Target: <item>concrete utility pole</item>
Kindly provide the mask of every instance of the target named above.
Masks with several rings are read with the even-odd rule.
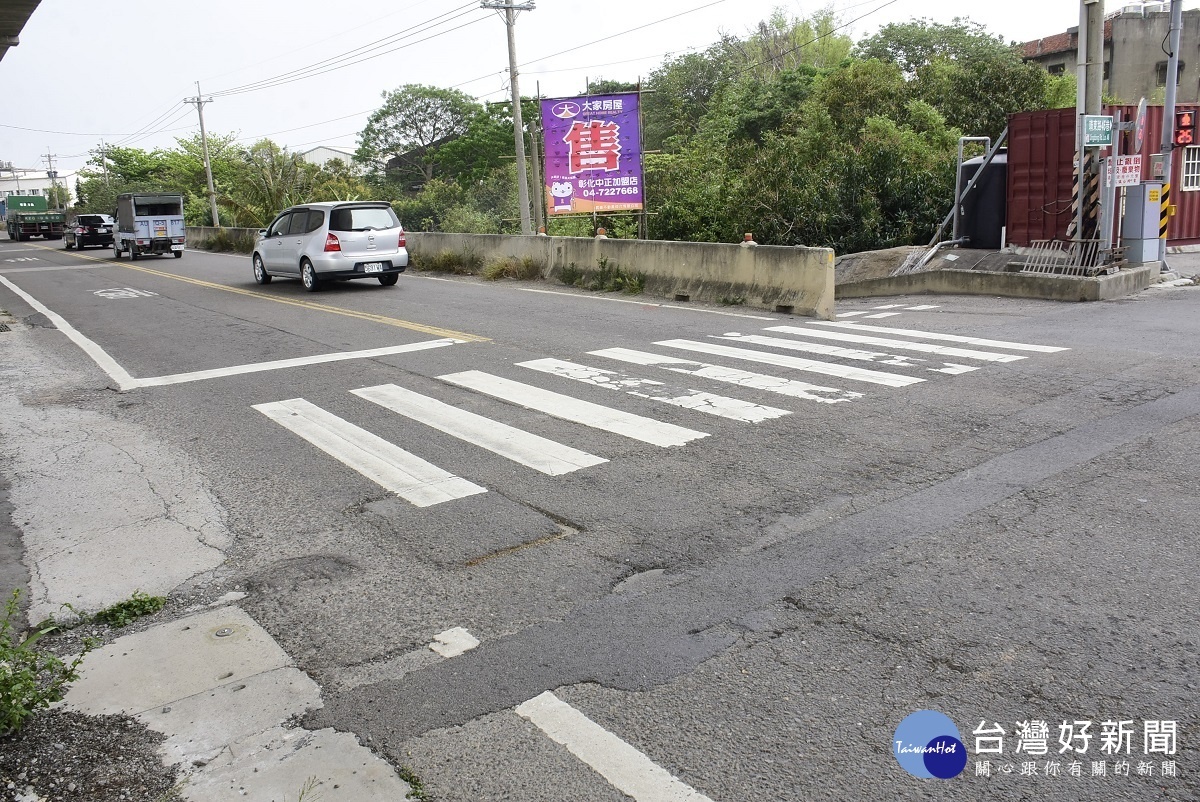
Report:
[[[1168,45],[1169,49],[1165,92],[1161,143],[1164,169],[1160,213],[1160,256],[1163,271],[1167,270],[1166,257],[1166,232],[1171,205],[1170,201],[1172,174],[1172,152],[1174,145],[1175,108],[1177,91],[1180,36],[1182,25],[1182,0],[1172,0],[1171,5]]]
[[[515,24],[517,11],[533,11],[535,7],[533,0],[518,5],[508,0],[504,3],[497,0],[482,0],[481,7],[485,9],[503,10],[507,29],[510,83],[512,96],[518,192],[522,233],[529,236],[533,233],[531,224],[529,190],[521,106],[521,98],[518,83],[517,63],[515,44]]]
[[[201,132],[203,157],[211,209],[212,223],[215,228],[220,226],[213,179],[212,174],[203,115],[203,105],[212,102],[211,98],[203,99],[201,95],[200,84],[196,81],[197,96],[193,98],[185,98],[183,102],[195,105],[199,115],[199,121]]]
[[[50,149],[48,146],[48,152],[42,157],[46,160],[47,166],[47,176],[51,179],[52,189],[54,196],[55,208],[62,209],[62,199],[58,191],[57,176],[57,172],[54,168],[54,159],[57,155],[50,153]]]
[[[106,158],[107,149],[105,141],[102,138],[101,145],[101,155],[104,178],[106,188],[110,188],[109,174],[107,168],[107,156]]]

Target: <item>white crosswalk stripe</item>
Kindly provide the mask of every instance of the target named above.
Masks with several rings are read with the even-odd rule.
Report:
[[[921,378],[906,376],[779,354],[732,347],[711,343],[677,339],[655,342],[656,345],[768,364],[843,378],[894,387],[902,387],[926,381]]]
[[[257,410],[347,466],[418,507],[425,507],[485,492],[485,488],[443,470],[383,439],[303,399],[297,399],[254,405]]]
[[[626,376],[615,371],[601,369],[556,359],[549,358],[518,363],[519,366],[605,388],[624,391],[632,395],[725,418],[746,422],[755,423],[788,415],[789,411],[751,402],[694,390],[688,390],[681,394],[666,388],[662,382]]]
[[[925,360],[919,357],[873,352],[822,343],[817,343],[760,335],[743,335],[735,333],[728,333],[714,339],[747,343],[855,360],[877,362],[890,365],[912,367]]]
[[[824,330],[806,327],[786,326],[768,327],[768,331],[775,331],[802,336],[875,346],[900,350],[908,350],[951,357],[973,359],[992,362],[1013,362],[1027,358],[1020,355],[1006,354],[925,343],[899,340],[866,335]]]
[[[393,384],[351,390],[354,394],[399,414],[429,426],[452,436],[549,475],[556,476],[603,463],[607,460],[442,402],[436,399],[410,391]]]
[[[878,313],[866,315],[864,319],[875,319],[886,318],[894,316],[901,314],[900,312],[881,312],[883,313]]]
[[[863,324],[851,321],[844,322],[834,321],[812,321],[811,325],[841,328],[873,334],[886,334],[908,336],[921,339],[968,344],[980,346],[1045,353],[1054,353],[1069,350],[1069,348],[1022,343],[914,330],[889,328]]]
[[[863,396],[861,392],[850,391],[700,362],[623,348],[611,348],[588,352],[593,355],[639,365],[662,367],[673,372],[775,393],[786,396],[830,404],[846,402]]]
[[[626,412],[478,371],[467,371],[440,376],[441,380],[559,418],[662,447],[683,445],[690,441],[708,436],[708,434]]]

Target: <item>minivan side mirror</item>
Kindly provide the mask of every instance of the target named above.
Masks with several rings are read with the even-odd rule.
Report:
[[[258,235],[261,236],[265,236],[266,234],[266,229],[259,229],[258,231]]]

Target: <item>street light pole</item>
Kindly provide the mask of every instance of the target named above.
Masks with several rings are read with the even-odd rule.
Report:
[[[531,11],[536,7],[533,1],[518,4],[496,0],[485,0],[480,4],[483,9],[503,10],[507,29],[510,83],[511,87],[514,125],[514,138],[517,172],[518,196],[522,234],[529,235],[533,234],[530,215],[530,203],[520,94],[518,80],[515,38],[515,25],[517,11]]]

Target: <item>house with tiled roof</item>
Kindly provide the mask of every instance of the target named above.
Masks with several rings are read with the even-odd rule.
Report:
[[[1104,25],[1104,94],[1123,103],[1137,104],[1143,96],[1151,102],[1162,102],[1167,76],[1167,56],[1164,50],[1170,25],[1169,4],[1134,2],[1107,16]],[[1183,11],[1178,80],[1178,103],[1200,102],[1200,8]],[[1075,73],[1078,49],[1078,27],[1021,45],[1026,60],[1040,64],[1052,74]]]

